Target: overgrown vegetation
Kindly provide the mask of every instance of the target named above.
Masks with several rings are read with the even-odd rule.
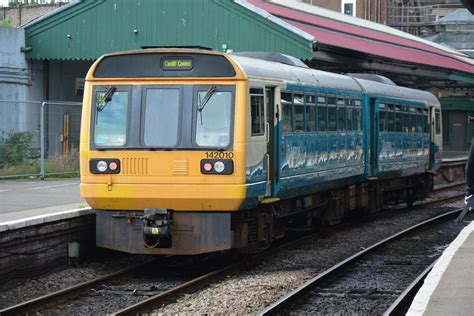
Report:
[[[30,148],[31,148],[33,141],[33,132],[17,132],[6,135],[3,132],[2,137],[2,141],[3,145],[0,149],[0,167],[10,166],[14,165],[18,165],[30,160],[32,156]]]
[[[11,20],[5,19],[0,19],[0,27],[11,27],[12,25],[12,24]]]
[[[0,139],[0,167],[0,176],[22,175],[31,174],[38,174],[40,171],[40,162],[38,150],[32,149],[33,139],[34,133],[30,132],[19,132],[6,135],[4,133]],[[71,173],[79,171],[79,154],[77,149],[73,149],[66,155],[53,155],[45,160],[45,173],[62,173],[67,172]]]

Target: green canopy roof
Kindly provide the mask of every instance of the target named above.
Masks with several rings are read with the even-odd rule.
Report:
[[[63,7],[25,26],[26,32],[27,59],[70,60],[93,60],[106,53],[136,49],[146,46],[185,46],[200,45],[221,51],[227,49],[235,51],[268,51],[284,53],[303,59],[312,59],[314,37],[309,35],[241,0],[131,0],[99,1],[84,0]]]

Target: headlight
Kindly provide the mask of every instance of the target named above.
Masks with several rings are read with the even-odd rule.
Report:
[[[107,170],[108,166],[106,162],[104,161],[99,161],[97,164],[97,170],[101,172],[105,172]]]
[[[225,168],[225,166],[223,162],[221,161],[217,161],[216,163],[215,161],[214,167],[215,171],[219,173],[223,172]]]

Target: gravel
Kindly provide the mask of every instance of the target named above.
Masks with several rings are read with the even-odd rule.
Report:
[[[161,314],[191,313],[196,314],[230,314],[254,314],[275,301],[310,278],[357,251],[408,226],[443,212],[441,209],[408,211],[394,207],[388,212],[382,212],[371,217],[368,222],[352,222],[333,229],[329,233],[309,240],[302,245],[280,251],[246,271],[235,273],[181,297],[176,302],[163,306],[154,312]],[[109,258],[88,262],[79,267],[58,271],[52,271],[49,275],[23,281],[0,290],[0,308],[5,307],[37,297],[138,264],[152,258],[144,256],[120,255],[115,254]],[[161,291],[174,285],[181,275],[185,275],[183,265],[175,266],[170,265],[167,269],[175,272],[175,279],[162,280],[158,288],[155,281],[139,279],[136,283],[128,284],[126,288],[102,288],[88,298],[91,308],[77,306],[72,303],[59,310],[57,314],[71,313],[76,314],[104,314],[111,311],[115,311],[135,300],[140,300],[152,292]],[[449,207],[462,207],[461,203],[450,203]],[[196,263],[202,259],[195,258]],[[98,300],[98,295],[103,297]]]
[[[40,277],[18,281],[4,286],[0,290],[0,308],[4,308],[10,306],[44,295],[94,279],[98,277],[107,275],[133,266],[142,262],[149,261],[151,258],[144,256],[135,256],[124,254],[120,254],[104,251],[104,254],[109,254],[108,258],[94,259],[81,263],[79,267],[71,267],[58,271],[53,271],[46,275]]]
[[[178,313],[193,314],[254,314],[277,300],[285,294],[299,286],[311,278],[362,248],[370,245],[397,232],[402,229],[446,211],[445,209],[437,209],[409,211],[398,209],[380,213],[373,217],[369,222],[361,223],[351,223],[340,228],[336,228],[329,236],[313,238],[302,245],[281,251],[249,270],[232,274],[221,280],[181,297],[175,302],[159,308],[152,312],[165,315]],[[462,207],[462,201],[448,205],[452,207]]]
[[[423,229],[383,246],[372,253],[360,259],[321,284],[300,300],[292,304],[291,310],[282,313],[295,315],[320,313],[332,315],[337,314],[350,315],[354,314],[373,315],[382,315],[409,284],[435,260],[439,257],[452,240],[454,240],[463,227],[452,220],[446,223],[438,223],[433,226]]]

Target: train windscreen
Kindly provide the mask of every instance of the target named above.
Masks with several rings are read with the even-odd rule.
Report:
[[[92,115],[91,148],[103,150],[110,148],[137,149],[194,149],[199,148],[222,149],[229,149],[232,145],[235,90],[235,85],[218,85],[212,86],[184,85],[152,85],[94,86]]]

